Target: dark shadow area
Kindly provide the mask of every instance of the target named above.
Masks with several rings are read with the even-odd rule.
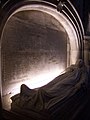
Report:
[[[89,16],[90,12],[90,0],[71,0],[72,3],[75,7],[79,14],[83,24],[85,32],[86,35],[90,35],[90,26],[89,28],[90,24],[90,16],[89,18],[90,14]]]

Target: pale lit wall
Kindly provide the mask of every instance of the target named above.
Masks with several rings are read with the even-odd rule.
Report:
[[[3,105],[6,109],[11,106],[8,106],[7,102],[7,98],[11,97],[13,95],[20,92],[20,85],[24,83],[24,84],[28,85],[28,87],[32,88],[36,88],[42,86],[52,80],[57,76],[61,74],[61,73],[67,66],[67,43],[68,45],[68,56],[70,51],[69,45],[68,36],[65,30],[61,24],[54,17],[39,11],[27,11],[25,12],[21,12],[15,15],[7,22],[2,39],[2,73],[3,77],[2,75],[3,101]],[[10,102],[8,98],[8,102],[9,103]]]

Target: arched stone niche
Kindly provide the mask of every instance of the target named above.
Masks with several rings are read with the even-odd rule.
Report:
[[[57,11],[56,6],[49,3],[40,2],[37,4],[29,4],[23,5],[18,8],[12,12],[7,19],[3,28],[1,38],[1,61],[2,69],[1,67],[2,81],[2,96],[3,106],[6,110],[10,109],[10,98],[13,94],[14,95],[20,91],[20,86],[21,84],[25,84],[32,89],[37,88],[46,84],[52,80],[56,77],[64,72],[66,68],[73,64],[75,64],[78,58],[79,54],[79,45],[77,32],[72,24],[67,18],[66,16],[61,13]]]

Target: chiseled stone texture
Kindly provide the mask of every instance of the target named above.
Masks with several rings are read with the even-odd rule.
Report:
[[[37,86],[37,82],[44,82],[44,76],[42,77],[42,81],[39,81],[40,78],[39,75],[45,74],[45,78],[51,77],[53,74],[53,78],[60,74],[62,68],[63,71],[64,69],[67,65],[67,42],[68,38],[67,34],[65,30],[59,22],[53,17],[52,16],[42,12],[36,11],[28,11],[26,12],[22,12],[18,13],[10,18],[6,25],[2,39],[2,76],[3,92],[3,96],[6,100],[8,95],[13,93],[13,91],[16,91],[14,87],[14,86],[19,84],[19,87],[22,82],[27,81],[32,83],[35,78],[35,83]],[[31,87],[33,86],[28,86]],[[3,100],[6,101],[5,99]]]

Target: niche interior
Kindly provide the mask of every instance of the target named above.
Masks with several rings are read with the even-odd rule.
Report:
[[[75,29],[69,19],[64,15],[58,11],[57,12],[56,6],[50,3],[46,2],[39,2],[37,5],[37,2],[35,3],[24,4],[18,7],[14,11],[10,13],[6,20],[2,31],[1,38],[1,73],[2,79],[1,77],[2,83],[2,104],[4,109],[9,110],[10,110],[10,103],[11,105],[10,97],[16,94],[17,93],[19,93],[21,84],[26,84],[29,88],[33,89],[34,88],[38,88],[48,83],[54,79],[56,77],[63,73],[67,67],[73,64],[75,64],[78,58],[79,52],[79,48],[78,37]]]

